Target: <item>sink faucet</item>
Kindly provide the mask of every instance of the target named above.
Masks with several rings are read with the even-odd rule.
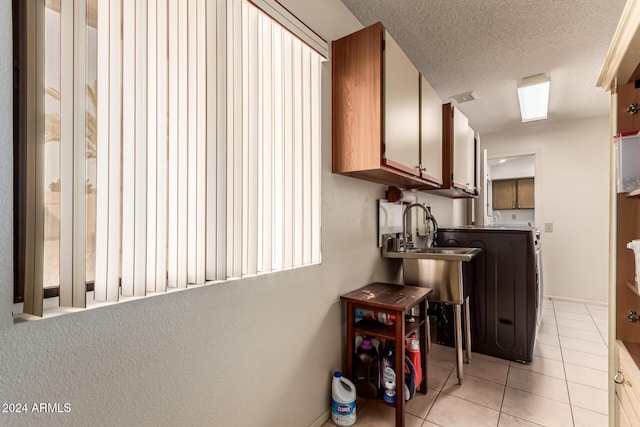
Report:
[[[403,216],[403,241],[402,250],[406,251],[407,247],[411,247],[413,243],[409,245],[408,243],[410,239],[408,239],[406,231],[407,215],[410,210],[414,207],[418,207],[424,210],[425,220],[430,220],[433,225],[433,235],[432,246],[434,246],[436,241],[438,226],[434,216],[431,213],[427,207],[419,203],[412,203],[405,208]]]

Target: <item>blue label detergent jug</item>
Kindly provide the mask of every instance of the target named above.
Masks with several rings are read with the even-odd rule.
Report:
[[[332,421],[339,426],[352,426],[356,420],[356,391],[355,386],[349,379],[342,377],[342,372],[335,372],[332,382]]]

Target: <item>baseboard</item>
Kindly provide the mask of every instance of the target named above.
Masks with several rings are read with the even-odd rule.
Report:
[[[576,303],[586,304],[600,306],[604,307],[608,307],[608,303],[606,303],[599,301],[587,300],[574,298],[562,297],[550,295],[544,295],[544,298],[548,298],[552,300]]]
[[[329,420],[331,412],[331,409],[329,409],[325,412],[312,423],[309,427],[320,427],[326,423]]]

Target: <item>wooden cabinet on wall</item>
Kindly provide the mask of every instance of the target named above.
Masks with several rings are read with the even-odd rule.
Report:
[[[441,168],[442,146],[434,141],[441,141],[442,128],[441,101],[433,90],[385,29],[380,22],[332,42],[332,168],[333,172],[388,185],[409,188],[431,189],[440,187],[443,181]]]
[[[626,247],[627,243],[635,239],[640,239],[640,197],[631,197],[629,193],[618,193],[616,199],[616,338],[624,342],[635,361],[640,362],[640,345],[635,346],[631,344],[640,344],[640,322],[630,322],[625,315],[631,311],[640,313],[640,299],[635,282],[635,259],[633,251]],[[640,88],[636,90],[636,86],[633,82],[628,84],[618,86],[617,119],[617,133],[637,131],[640,125],[637,115],[631,115],[626,110],[628,106],[634,103],[640,104]],[[612,191],[617,191],[614,185]]]
[[[609,409],[613,425],[638,425],[640,421],[640,395],[636,390],[640,376],[640,322],[634,321],[634,315],[640,312],[640,297],[635,279],[635,259],[633,251],[626,247],[627,243],[635,239],[640,239],[640,197],[634,197],[629,193],[616,193],[615,167],[612,167],[612,174],[609,188],[613,193],[611,209],[612,232],[610,249],[612,257],[610,268],[614,273],[610,282],[610,319],[615,319],[615,335],[609,338],[610,357],[614,362],[614,370],[610,373],[610,392],[615,394],[615,405]],[[613,133],[636,132],[640,129],[640,115],[636,114],[640,101],[640,52],[637,48],[640,43],[640,2],[628,0],[598,80],[597,85],[611,92],[611,122]]]
[[[477,196],[477,141],[475,132],[469,125],[467,117],[455,107],[449,103],[442,105],[443,135],[443,157],[442,161],[443,181],[442,188],[433,192],[446,196],[457,198],[468,198]]]
[[[509,179],[492,181],[492,209],[497,210],[526,209],[532,209],[535,207],[534,200],[534,178],[522,178],[518,179]]]

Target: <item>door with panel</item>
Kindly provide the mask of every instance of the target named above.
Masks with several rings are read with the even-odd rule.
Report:
[[[419,87],[420,77],[418,71],[390,34],[386,30],[384,34],[383,75],[383,145],[383,162],[387,165],[418,176],[420,175],[419,163],[420,113]]]

